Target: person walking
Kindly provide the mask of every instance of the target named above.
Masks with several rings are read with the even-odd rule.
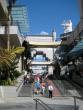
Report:
[[[27,75],[24,75],[24,82],[23,83],[24,85],[27,84]]]
[[[45,82],[42,82],[41,85],[41,92],[42,96],[44,96],[45,88]]]
[[[49,94],[49,98],[52,98],[53,96],[53,87],[50,83],[48,87]]]

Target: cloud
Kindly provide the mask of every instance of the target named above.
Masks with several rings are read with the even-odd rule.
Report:
[[[48,35],[48,33],[44,31],[42,31],[41,30],[40,35]]]

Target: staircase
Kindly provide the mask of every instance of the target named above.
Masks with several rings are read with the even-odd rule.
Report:
[[[32,85],[29,83],[24,85],[23,85],[20,90],[18,94],[18,97],[32,97],[33,95]]]

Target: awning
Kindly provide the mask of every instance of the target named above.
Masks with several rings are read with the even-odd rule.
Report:
[[[73,57],[74,58],[78,56],[81,56],[83,53],[83,39],[81,39],[78,43],[68,54],[69,57]]]
[[[81,40],[80,40],[76,46],[72,49],[70,53],[78,51],[83,49],[83,39]]]

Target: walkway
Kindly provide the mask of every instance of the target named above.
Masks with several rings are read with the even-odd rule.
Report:
[[[54,89],[53,92],[53,97],[62,96],[75,96],[82,97],[83,95],[82,94],[83,88],[81,89],[82,88],[77,88],[79,87],[74,84],[73,86],[70,82],[69,82],[65,80],[55,80],[53,81],[49,79],[46,79],[48,80],[46,81],[52,85]],[[32,97],[33,95],[33,89],[32,85],[28,83],[28,84],[22,86],[18,94],[19,97]],[[34,98],[35,96],[42,97],[42,95],[40,94],[36,94],[38,95],[34,94]]]
[[[32,97],[33,95],[33,90],[32,85],[28,83],[28,84],[23,85],[20,90],[18,94],[18,97]],[[57,85],[54,85],[53,81],[48,79],[47,78],[47,82],[51,84],[53,87],[53,97],[60,96],[61,96],[60,92],[59,91],[56,86]],[[43,96],[40,94],[36,95],[33,96]]]

